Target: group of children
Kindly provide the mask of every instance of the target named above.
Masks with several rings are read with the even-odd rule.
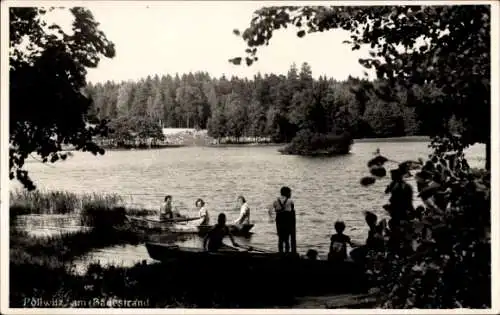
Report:
[[[291,189],[285,186],[280,189],[280,195],[272,204],[268,209],[270,217],[275,220],[278,239],[278,251],[281,253],[288,253],[297,254],[296,249],[296,217],[294,203],[291,197]],[[347,244],[353,248],[363,246],[360,244],[355,244],[350,237],[344,234],[345,228],[345,223],[341,221],[337,221],[334,226],[335,232],[330,238],[330,243],[328,256],[328,260],[333,261],[343,261],[348,257]],[[239,247],[226,224],[226,215],[220,212],[217,222],[204,238],[203,247],[209,251],[217,251],[224,247],[231,247],[223,243],[223,240],[227,235],[230,239],[233,247]],[[377,225],[377,216],[370,212],[365,213],[365,219],[369,229],[365,247],[375,247],[383,243],[383,235],[386,228],[384,221]],[[249,223],[250,215],[250,210],[243,196],[238,196],[238,200],[240,207],[240,217],[233,223],[238,224]],[[160,210],[160,218],[179,216],[179,214],[173,212],[171,204],[173,198],[169,195],[165,197],[165,201]],[[195,203],[199,211],[199,215],[201,219],[201,224],[210,225],[210,219],[203,200],[198,198]],[[312,259],[316,259],[318,253],[313,250],[309,250],[306,256]],[[393,183],[393,187],[400,183]]]
[[[278,251],[281,253],[289,253],[296,254],[296,218],[293,200],[291,198],[291,189],[285,186],[280,189],[280,196],[273,202],[272,206],[268,209],[270,217],[275,219],[278,239]],[[355,247],[359,246],[351,241],[350,237],[344,234],[345,223],[338,220],[335,224],[335,231],[337,232],[330,237],[330,247],[328,257],[329,261],[343,261],[348,257],[347,246]],[[203,245],[206,250],[215,251],[228,246],[223,243],[224,236],[229,236],[233,247],[239,247],[226,224],[226,217],[224,213],[220,213],[218,218],[218,222],[206,236]],[[377,218],[367,216],[367,222],[370,228],[367,244],[373,243],[372,239],[375,239],[376,231],[378,227],[376,226]],[[318,253],[311,249],[306,255],[311,259],[316,259]]]
[[[291,198],[291,189],[285,186],[281,188],[279,197],[273,202],[272,206],[268,209],[270,217],[275,219],[278,238],[278,249],[280,253],[296,253],[296,239],[295,212],[293,200]],[[220,213],[218,218],[218,222],[206,236],[204,240],[204,248],[210,251],[215,251],[225,246],[222,241],[225,236],[229,236],[234,247],[238,247],[226,224],[226,217],[224,213]],[[240,204],[240,216],[235,222],[236,224],[249,223],[250,211],[245,199],[243,196],[239,196],[238,200]]]

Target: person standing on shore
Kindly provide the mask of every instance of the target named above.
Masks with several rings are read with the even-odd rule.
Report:
[[[345,223],[342,221],[337,221],[334,226],[335,228],[336,234],[333,234],[330,239],[330,246],[328,256],[328,261],[338,262],[346,260],[348,256],[347,253],[347,244],[354,248],[354,244],[351,241],[350,237],[344,234],[345,227]]]
[[[385,191],[386,194],[392,194],[389,200],[389,204],[386,208],[388,209],[391,216],[391,220],[393,221],[394,225],[400,225],[401,222],[408,220],[408,216],[413,213],[414,209],[413,204],[413,190],[411,186],[403,180],[403,174],[400,169],[391,170],[391,177],[392,181],[387,187]]]
[[[269,214],[272,219],[273,215],[273,211],[274,209],[278,240],[278,249],[280,253],[289,253],[291,248],[292,253],[296,254],[296,221],[294,203],[291,197],[291,189],[285,186],[280,189],[280,196],[274,201],[272,206],[269,210]]]
[[[247,203],[245,198],[243,196],[239,196],[237,200],[240,206],[240,214],[238,218],[233,223],[239,225],[244,224],[250,224],[250,209]]]

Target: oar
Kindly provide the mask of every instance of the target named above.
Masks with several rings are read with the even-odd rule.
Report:
[[[224,243],[225,247],[233,249],[239,251],[254,251],[263,252],[267,253],[267,251],[256,249],[250,246],[248,246],[240,245],[236,247],[236,246],[229,245]]]
[[[237,251],[241,251],[245,249],[244,247],[240,246],[238,247],[226,244],[224,244],[224,247],[233,249]]]
[[[241,246],[239,247],[245,248],[249,251],[253,251],[265,253],[275,253],[273,252],[268,250],[256,248],[252,246]]]

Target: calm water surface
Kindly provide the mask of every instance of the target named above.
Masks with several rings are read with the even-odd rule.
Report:
[[[347,227],[345,233],[357,241],[364,241],[367,232],[363,218],[363,211],[369,210],[381,216],[385,215],[382,205],[386,203],[388,198],[383,192],[389,179],[382,180],[367,188],[360,187],[359,179],[368,174],[366,164],[378,146],[383,155],[398,161],[420,157],[425,158],[430,152],[425,142],[395,142],[391,143],[356,143],[349,155],[330,158],[314,158],[280,155],[275,147],[191,147],[145,151],[109,151],[103,156],[99,156],[78,152],[71,158],[52,167],[36,162],[28,163],[28,170],[41,190],[62,190],[79,193],[117,193],[123,196],[127,204],[157,209],[166,193],[174,196],[174,205],[184,214],[195,216],[194,200],[202,197],[206,202],[213,223],[220,212],[225,212],[230,222],[238,217],[237,195],[245,195],[251,209],[251,219],[255,225],[252,238],[240,242],[275,250],[277,241],[274,223],[269,222],[266,209],[279,194],[280,187],[284,185],[291,187],[297,213],[297,241],[299,250],[303,252],[311,247],[323,254],[328,250],[329,240],[335,220],[343,220]],[[144,246],[117,246],[91,253],[86,259],[110,260],[114,263],[125,264],[149,258]],[[472,167],[484,165],[484,145],[476,145],[467,151],[468,160]],[[43,224],[29,223],[37,220],[25,217],[23,225],[33,230],[45,228]],[[183,243],[192,246],[202,246],[198,236]],[[20,186],[13,182],[11,190]]]

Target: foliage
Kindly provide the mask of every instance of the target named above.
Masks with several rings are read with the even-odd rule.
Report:
[[[426,124],[428,135],[443,135],[449,130],[448,122],[452,116],[463,124],[462,142],[466,144],[486,143],[488,170],[490,158],[490,34],[490,5],[448,5],[446,6],[354,6],[350,7],[332,6],[297,6],[265,7],[255,12],[248,28],[244,32],[234,31],[247,43],[246,56],[229,59],[233,64],[240,64],[243,59],[248,66],[257,61],[257,51],[259,46],[268,45],[275,31],[290,26],[298,28],[297,37],[303,37],[308,33],[322,32],[334,29],[342,29],[350,32],[351,40],[347,41],[355,51],[363,45],[370,45],[371,49],[370,58],[358,60],[367,68],[374,68],[378,76],[384,84],[376,90],[381,97],[387,100],[394,99],[394,87],[405,88],[408,93],[407,103],[416,107],[421,118]],[[364,93],[371,87],[368,83],[360,92]],[[435,93],[427,93],[429,89],[439,91]]]
[[[119,148],[139,141],[139,145],[150,142],[153,145],[164,140],[165,137],[161,128],[154,118],[146,116],[139,116],[135,118],[126,116],[122,116],[111,121],[110,126],[110,132],[108,138],[112,140]]]
[[[370,94],[389,103],[407,104],[414,106],[426,133],[435,137],[432,145],[434,153],[424,167],[418,189],[426,207],[411,212],[410,219],[400,223],[395,216],[400,211],[406,211],[401,205],[389,204],[386,209],[391,210],[387,241],[382,250],[369,250],[367,259],[369,274],[384,290],[386,301],[383,306],[392,308],[487,307],[491,304],[490,286],[491,280],[490,240],[487,231],[490,226],[490,196],[489,173],[471,171],[463,155],[463,148],[477,142],[486,143],[486,170],[490,165],[490,7],[485,5],[469,6],[436,6],[294,7],[267,7],[256,11],[248,28],[242,33],[234,31],[247,42],[245,62],[249,66],[257,60],[258,46],[268,45],[274,31],[292,25],[300,28],[296,36],[303,37],[308,33],[340,29],[350,31],[352,49],[356,50],[367,44],[372,48],[371,58],[359,60],[366,68],[375,68],[380,81],[375,84],[364,82],[354,89],[360,115],[370,115],[377,123],[381,116],[386,116],[387,110],[370,112]],[[460,140],[448,135],[451,119],[461,135]],[[410,162],[399,165],[404,174],[419,163]],[[362,179],[361,183],[366,187],[378,179],[369,176]],[[415,128],[414,119],[413,126],[399,122],[396,130]],[[379,166],[372,164],[372,174],[384,175]],[[242,56],[229,60],[235,64],[241,64]],[[380,133],[383,124],[369,127]]]
[[[63,145],[72,145],[78,150],[103,154],[103,150],[93,142],[92,137],[99,134],[106,134],[106,121],[101,121],[93,125],[89,125],[91,100],[81,92],[85,85],[86,68],[96,68],[102,56],[112,58],[115,53],[113,45],[98,28],[90,11],[83,8],[75,8],[69,9],[74,18],[72,26],[73,35],[66,34],[57,24],[48,25],[43,19],[47,9],[28,7],[9,8],[10,34],[9,74],[10,78],[10,146],[9,157],[10,179],[16,178],[29,190],[36,188],[23,168],[26,158],[33,153],[38,154],[44,162],[54,162],[68,156],[61,152]]]
[[[152,125],[186,128],[196,126],[207,129],[210,136],[221,141],[228,137],[237,142],[249,137],[257,139],[268,139],[276,143],[285,143],[291,141],[299,129],[307,128],[319,133],[330,134],[340,134],[347,130],[354,138],[379,137],[393,137],[401,135],[422,135],[422,124],[412,107],[404,110],[397,109],[398,105],[407,103],[406,93],[398,92],[397,100],[386,101],[373,92],[366,92],[366,99],[363,104],[358,99],[359,89],[363,88],[367,81],[351,78],[345,81],[338,81],[322,76],[317,79],[312,78],[312,70],[306,62],[298,68],[293,63],[286,75],[255,75],[252,80],[233,77],[229,80],[223,76],[219,78],[212,78],[206,73],[199,72],[173,76],[167,75],[131,82],[89,84],[85,91],[95,100],[93,110],[99,119],[110,119],[110,127],[115,133],[108,138],[116,144],[124,145],[135,141],[132,135],[133,125],[136,120],[145,119]],[[152,100],[146,111],[133,109],[140,104],[135,104],[135,92],[150,90],[150,94],[142,99]],[[151,81],[151,89],[145,89],[141,86]]]
[[[386,238],[385,247],[370,251],[368,256],[369,272],[377,284],[381,286],[385,295],[385,301],[382,306],[388,308],[489,308],[491,304],[491,243],[490,234],[491,196],[489,172],[470,168],[464,156],[462,138],[449,135],[447,137],[435,138],[430,145],[434,151],[416,175],[419,195],[424,205],[409,213],[409,218],[398,224],[392,212],[388,228],[384,233]],[[399,169],[407,172],[409,163],[400,163]]]

